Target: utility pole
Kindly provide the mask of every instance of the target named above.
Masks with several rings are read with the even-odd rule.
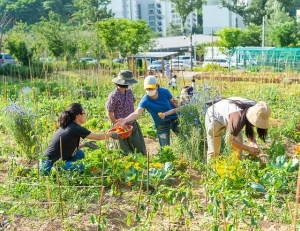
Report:
[[[264,42],[265,38],[265,18],[263,15],[262,22],[262,49],[264,46],[264,44],[265,40]]]
[[[189,36],[190,36],[190,51],[191,61],[190,66],[192,72],[193,70],[193,58],[192,57],[193,53],[193,49],[192,36],[192,31]]]

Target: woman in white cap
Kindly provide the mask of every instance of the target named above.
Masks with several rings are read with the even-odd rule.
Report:
[[[160,88],[158,84],[155,76],[147,76],[144,80],[144,87],[146,94],[141,100],[136,110],[125,118],[119,119],[116,121],[119,122],[115,125],[123,125],[128,122],[135,120],[142,114],[145,109],[150,113],[154,122],[155,127],[157,131],[158,140],[161,147],[168,145],[170,145],[170,131],[172,130],[175,134],[179,133],[177,114],[174,114],[167,116],[163,119],[158,115],[163,112],[168,111],[178,106],[178,100],[174,99],[169,90],[164,88]]]
[[[136,101],[132,92],[129,88],[131,85],[139,82],[133,78],[133,73],[129,70],[121,70],[116,78],[112,79],[116,86],[115,90],[110,93],[106,101],[106,109],[107,115],[110,120],[112,124],[116,124],[117,119],[126,117],[131,114],[134,110],[134,105],[135,101]],[[147,154],[145,143],[141,129],[137,121],[133,120],[125,123],[133,126],[133,128],[131,136],[125,139],[121,139],[117,141],[119,148],[123,150],[125,155],[136,152],[145,155]]]
[[[205,117],[205,124],[207,136],[207,142],[208,146],[207,155],[207,162],[218,156],[220,152],[222,133],[223,130],[228,129],[230,134],[230,143],[232,147],[238,150],[241,156],[242,151],[246,151],[251,155],[256,155],[260,152],[255,138],[254,127],[256,128],[259,138],[265,141],[269,125],[269,120],[271,112],[269,105],[262,101],[257,102],[256,104],[252,101],[240,98],[230,98],[228,99],[223,99],[208,108]],[[243,144],[242,131],[245,126],[245,134],[250,144],[250,146]]]

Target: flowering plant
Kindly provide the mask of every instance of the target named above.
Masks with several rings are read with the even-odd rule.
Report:
[[[34,127],[35,116],[31,110],[18,105],[17,103],[11,103],[5,108],[4,112],[5,118],[4,117],[6,128],[8,132],[13,138],[23,154],[24,152],[26,156],[30,161],[36,157],[37,149],[37,138],[36,133]]]

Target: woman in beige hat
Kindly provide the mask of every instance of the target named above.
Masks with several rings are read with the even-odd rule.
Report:
[[[225,129],[228,129],[230,136],[230,143],[232,147],[239,150],[240,156],[243,150],[247,152],[251,155],[256,155],[260,152],[255,138],[254,127],[256,127],[258,137],[264,141],[266,137],[269,126],[269,119],[271,112],[269,105],[262,101],[256,103],[250,100],[235,97],[233,98],[223,99],[208,108],[205,118],[205,124],[207,136],[208,149],[207,152],[207,161],[209,162],[211,158],[218,156],[220,152],[222,133]],[[245,133],[250,145],[243,144],[242,130],[245,126]]]

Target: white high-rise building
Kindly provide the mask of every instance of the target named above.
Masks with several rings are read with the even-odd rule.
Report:
[[[110,5],[107,7],[114,13],[116,18],[127,18],[132,20],[137,19],[141,19],[145,20],[153,31],[158,32],[162,34],[162,36],[166,36],[168,27],[170,26],[170,23],[181,28],[181,19],[175,11],[175,5],[174,3],[158,0],[112,0]],[[192,31],[192,28],[197,26],[197,11],[195,8],[195,11],[188,15],[185,24],[188,33]]]
[[[222,7],[221,1],[217,0],[206,0],[206,4],[203,5],[203,34],[207,35],[212,33],[212,31],[215,32],[223,27],[236,27],[244,29],[245,27],[243,20],[243,18],[239,15],[235,13],[230,11],[226,8]],[[240,0],[240,3],[248,4],[252,1],[250,0]]]
[[[115,18],[127,18],[133,20],[138,19],[138,9],[136,0],[111,0],[111,2],[108,6],[109,11],[111,9],[114,14],[115,14]]]

